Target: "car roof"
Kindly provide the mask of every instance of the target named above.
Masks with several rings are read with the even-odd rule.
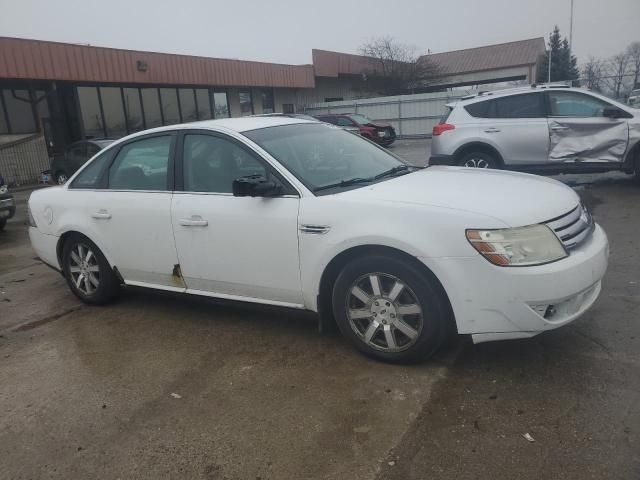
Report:
[[[93,143],[100,147],[100,148],[104,148],[117,140],[115,139],[91,139],[86,141]]]
[[[597,97],[601,97],[597,93],[585,88],[574,87],[564,84],[543,84],[539,85],[533,84],[532,85],[489,91],[481,91],[475,94],[461,97],[460,99],[447,104],[446,106],[452,108],[456,106],[463,106],[496,98],[519,94],[534,93],[541,93],[547,91],[574,91],[583,92]]]
[[[178,128],[221,128],[231,130],[239,133],[257,129],[285,125],[297,124],[318,123],[310,120],[288,117],[283,115],[281,116],[252,116],[236,118],[229,118],[213,120],[208,120],[162,127],[163,130],[170,130]]]

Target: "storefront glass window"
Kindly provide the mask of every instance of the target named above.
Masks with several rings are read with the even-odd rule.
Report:
[[[212,118],[211,111],[211,107],[208,90],[204,89],[195,89],[196,95],[199,120],[204,120]]]
[[[123,95],[125,112],[129,133],[139,131],[144,129],[142,112],[140,103],[139,90],[136,88],[123,88]]]
[[[155,88],[143,88],[141,90],[146,126],[146,128],[154,128],[162,125],[162,119],[160,111],[160,106],[158,96],[158,90]]]
[[[252,99],[252,95],[250,90],[243,90],[239,92],[240,109],[241,111],[241,116],[253,115],[254,112]]]
[[[215,118],[226,118],[230,117],[230,115],[227,96],[226,92],[214,92]]]
[[[98,91],[96,87],[77,87],[77,91],[83,126],[86,139],[87,138],[96,138],[105,136],[103,125],[101,112],[98,97]]]
[[[3,90],[5,106],[8,114],[12,134],[24,134],[36,132],[36,126],[31,104],[28,90]]]
[[[180,123],[180,119],[178,107],[177,93],[175,88],[160,88],[161,101],[164,120],[165,125]]]
[[[193,89],[179,89],[179,93],[180,107],[182,118],[182,122],[192,122],[197,120],[197,116],[195,98]]]
[[[269,89],[264,89],[266,90],[262,90],[261,97],[262,97],[263,113],[266,114],[270,113],[274,113],[275,109],[274,108],[274,99],[273,90]]]
[[[118,138],[126,135],[127,131],[120,88],[116,87],[100,87],[100,93],[106,127],[106,135],[111,138]]]

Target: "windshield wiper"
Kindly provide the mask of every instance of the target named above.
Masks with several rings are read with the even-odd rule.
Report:
[[[373,180],[377,180],[388,176],[393,176],[398,173],[402,172],[406,172],[410,167],[407,165],[399,165],[397,166],[392,168],[373,177]]]
[[[355,178],[344,180],[339,182],[318,187],[314,188],[313,191],[316,192],[329,189],[341,187],[345,187],[362,183],[368,183],[372,182],[372,178],[361,178],[357,177],[359,178]]]

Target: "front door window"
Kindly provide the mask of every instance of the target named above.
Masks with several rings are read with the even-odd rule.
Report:
[[[183,162],[185,191],[219,193],[232,193],[232,185],[234,180],[241,177],[252,175],[267,175],[265,166],[245,150],[231,141],[217,136],[198,134],[187,134],[184,140],[184,151]]]
[[[548,91],[549,105],[549,115],[548,124],[550,140],[550,152],[549,157],[551,161],[566,162],[622,162],[628,143],[628,127],[627,120],[622,118],[609,118],[603,116],[604,109],[613,106],[604,100],[588,94],[572,91]]]

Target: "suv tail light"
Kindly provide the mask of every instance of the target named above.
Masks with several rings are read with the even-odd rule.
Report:
[[[443,123],[436,125],[433,127],[432,134],[434,136],[438,136],[447,131],[456,129],[455,128],[455,126],[451,124],[446,123]]]

